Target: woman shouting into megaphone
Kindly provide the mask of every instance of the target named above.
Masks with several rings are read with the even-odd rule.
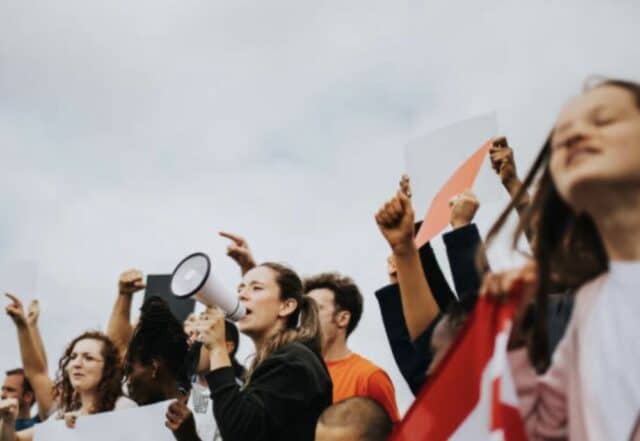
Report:
[[[247,376],[247,382],[242,388],[237,384],[226,346],[224,313],[216,309],[209,308],[198,323],[199,339],[210,352],[211,371],[206,377],[214,404],[214,416],[224,441],[247,440],[263,441],[270,440],[294,440],[298,441],[313,440],[316,421],[323,410],[331,404],[332,396],[331,380],[320,355],[320,332],[317,308],[312,299],[303,295],[302,281],[293,270],[277,263],[263,263],[246,272],[238,288],[238,295],[248,314],[238,322],[239,329],[253,340],[256,347],[256,354]]]

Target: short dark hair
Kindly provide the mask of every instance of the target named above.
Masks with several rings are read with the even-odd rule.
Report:
[[[377,402],[371,398],[358,396],[349,398],[339,402],[325,409],[318,421],[325,426],[352,427],[359,431],[360,439],[371,441],[386,441],[394,426],[391,419],[385,409]]]
[[[16,369],[11,369],[5,372],[5,376],[17,375],[21,375],[23,379],[22,388],[24,393],[31,393],[33,397],[34,397],[32,401],[31,406],[35,403],[35,395],[32,387],[27,377],[26,376],[23,368],[14,368]]]
[[[363,307],[363,299],[362,295],[354,281],[350,278],[335,272],[325,272],[305,279],[304,284],[304,291],[306,295],[311,291],[317,289],[327,289],[333,292],[334,296],[334,303],[337,311],[348,311],[351,315],[347,329],[347,336],[349,336],[357,326],[362,315]]]

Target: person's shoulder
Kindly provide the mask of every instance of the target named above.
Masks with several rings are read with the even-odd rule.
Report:
[[[307,359],[315,361],[315,360],[319,360],[319,356],[313,350],[303,343],[298,341],[294,341],[286,344],[277,349],[269,358],[274,358],[288,360],[296,360],[301,359],[305,360]]]
[[[319,372],[318,371],[326,372],[326,368],[324,362],[319,354],[303,343],[298,341],[294,341],[283,345],[272,353],[267,358],[256,371],[265,369],[268,370],[275,368],[287,367],[289,369],[295,369]]]
[[[262,378],[270,378],[273,373],[277,371],[290,378],[298,377],[301,378],[308,378],[315,383],[320,383],[329,382],[329,374],[320,355],[304,344],[300,342],[292,342],[286,344],[279,348],[267,357],[264,362],[257,367],[255,372],[252,376],[251,384],[259,383]]]
[[[575,309],[577,314],[587,313],[591,308],[591,307],[601,295],[604,282],[608,279],[609,274],[606,272],[599,275],[588,281],[579,287],[573,295],[575,296]]]
[[[370,360],[357,353],[352,353],[349,358],[348,362],[363,374],[363,375],[370,376],[380,372],[386,374],[386,372],[379,366]]]
[[[138,405],[136,402],[129,398],[124,396],[120,396],[116,401],[114,406],[114,410],[120,410],[138,407]]]

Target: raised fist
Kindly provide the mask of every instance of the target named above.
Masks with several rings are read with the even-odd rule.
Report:
[[[479,207],[479,202],[474,193],[469,190],[467,190],[455,196],[448,202],[451,209],[450,218],[450,224],[455,229],[470,224],[474,217]]]
[[[388,201],[380,208],[375,216],[376,221],[380,230],[390,246],[394,254],[403,254],[415,247],[413,242],[414,232],[414,213],[409,196],[410,192],[408,177],[404,176],[400,184],[400,189],[393,198]]]
[[[517,177],[516,167],[513,154],[513,149],[509,147],[505,137],[500,137],[493,140],[489,152],[492,167],[499,176],[503,184],[507,185]]]
[[[145,288],[146,284],[145,285],[144,278],[142,272],[136,269],[132,269],[122,272],[119,279],[119,293],[123,295],[131,295],[136,292]]]

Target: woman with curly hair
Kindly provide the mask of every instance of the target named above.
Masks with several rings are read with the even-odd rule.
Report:
[[[137,407],[136,403],[123,396],[122,389],[123,370],[117,349],[107,336],[97,331],[85,332],[71,341],[59,362],[59,369],[55,382],[50,378],[30,332],[25,325],[24,314],[20,301],[16,299],[6,309],[16,324],[25,374],[31,383],[36,397],[40,418],[44,420],[56,412],[58,418],[65,418],[68,425],[73,425],[78,416],[87,415],[124,408]],[[2,439],[25,441],[33,439],[33,428],[11,434],[13,425],[10,421],[13,412],[9,411],[2,412],[3,426]],[[11,409],[10,403],[4,407]]]

